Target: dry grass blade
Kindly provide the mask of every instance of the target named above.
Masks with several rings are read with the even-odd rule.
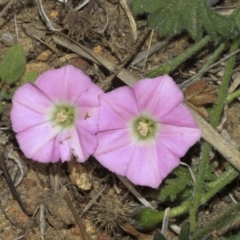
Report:
[[[58,44],[84,57],[89,60],[93,61],[94,63],[99,64],[103,66],[109,70],[109,71],[114,72],[117,66],[118,65],[108,60],[104,57],[96,53],[84,46],[80,44],[77,45],[72,43],[65,39],[57,37],[53,37],[53,41]],[[121,69],[117,75],[119,79],[120,79],[128,85],[131,86],[138,80],[140,79],[139,77],[123,68],[124,69]]]
[[[140,194],[139,193],[133,186],[133,184],[124,177],[119,175],[116,176],[121,180],[121,181],[134,196],[141,202],[144,206],[153,208],[151,204]]]
[[[63,188],[63,197],[67,203],[67,204],[71,211],[80,230],[83,237],[83,240],[90,240],[89,236],[88,236],[87,232],[86,232],[82,222],[78,215],[74,206],[73,205],[71,200],[69,196],[66,188]]]
[[[0,13],[0,19],[2,17],[11,6],[11,5],[15,3],[15,0],[13,0],[9,1],[9,2]]]
[[[138,36],[136,23],[133,16],[132,17],[132,12],[130,11],[127,0],[120,0],[120,5],[122,6],[126,13],[129,20],[132,32],[133,38],[135,40],[137,40]]]
[[[220,153],[235,167],[240,171],[240,153],[230,144],[214,129],[212,128],[210,124],[206,121],[197,113],[193,110],[194,109],[189,108],[195,120],[202,131],[202,138],[208,142]]]

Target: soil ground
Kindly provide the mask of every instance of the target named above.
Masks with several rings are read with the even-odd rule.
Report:
[[[121,4],[121,0],[98,1],[92,0],[77,12],[74,8],[82,1],[69,0],[67,4],[54,0],[46,0],[41,2],[45,12],[56,30],[51,30],[40,16],[37,1],[23,0],[15,3],[5,12],[0,20],[0,57],[1,59],[10,47],[19,42],[23,48],[27,59],[26,73],[33,70],[39,73],[66,65],[71,64],[81,69],[92,78],[94,82],[107,91],[125,84],[110,71],[101,65],[95,63],[74,52],[70,45],[74,41],[87,47],[117,66],[116,72],[124,68],[140,76],[159,65],[169,61],[189,48],[194,42],[188,34],[184,33],[171,38],[162,37],[151,31],[147,23],[146,16],[134,16],[136,25],[136,33],[129,22],[128,11]],[[74,160],[68,163],[59,163],[54,166],[50,164],[41,164],[25,158],[18,146],[14,136],[9,118],[9,112],[11,108],[11,101],[4,101],[0,127],[0,137],[1,151],[9,151],[14,159],[9,158],[8,169],[11,175],[17,179],[20,173],[16,171],[14,157],[20,162],[24,175],[21,183],[16,189],[26,209],[35,215],[29,216],[24,212],[12,194],[3,174],[0,175],[0,239],[24,239],[28,240],[43,239],[47,240],[58,239],[84,239],[61,190],[54,193],[52,181],[57,180],[52,177],[51,172],[54,171],[58,173],[60,184],[66,187],[72,203],[79,215],[83,212],[87,205],[91,203],[89,209],[85,211],[81,218],[84,228],[91,238],[100,240],[121,239],[153,239],[153,230],[145,232],[135,228],[128,220],[132,210],[141,205],[118,178],[100,165],[92,158],[83,164],[78,164]],[[227,209],[234,204],[228,194],[232,193],[237,200],[239,196],[239,183],[235,181],[217,196],[201,208],[199,215],[199,227],[206,226],[211,220],[216,218],[222,213],[222,209]],[[213,44],[209,46],[175,70],[171,75],[179,85],[197,73],[213,49]],[[233,140],[240,145],[240,126],[239,121],[240,103],[235,101],[226,112],[227,120],[224,126]],[[218,89],[225,61],[205,74],[203,79]],[[133,63],[139,52],[146,51],[150,46],[161,45],[149,58],[142,58],[137,65]],[[178,235],[169,229],[167,235],[169,239],[178,239]],[[213,160],[216,164],[216,169],[221,171],[219,164],[221,157],[216,155]],[[237,1],[225,0],[220,3],[226,6],[237,4]],[[10,1],[0,0],[0,13]],[[146,188],[134,186],[145,198]],[[171,220],[180,227],[185,218]],[[64,39],[66,45],[59,44],[55,39]],[[236,66],[234,78],[240,75]],[[231,227],[237,228],[239,223]],[[191,163],[191,158],[186,161]]]

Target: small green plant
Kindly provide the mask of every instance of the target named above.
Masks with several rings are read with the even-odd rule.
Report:
[[[25,70],[26,64],[26,58],[23,50],[21,46],[20,45],[16,45],[12,47],[11,47],[4,56],[0,65],[0,81],[1,79],[0,86],[0,115],[2,111],[2,100],[5,99],[11,99],[17,87],[15,84],[21,77],[23,74]]]
[[[15,45],[9,49],[3,58],[1,63],[0,66],[0,76],[1,80],[10,85],[14,83],[18,80],[19,80],[22,75],[24,72],[26,64],[26,60],[24,52],[21,46],[19,45]]]
[[[158,189],[153,191],[151,195],[153,198],[161,202],[165,202],[168,201],[173,202],[178,201],[184,201],[188,199],[192,196],[194,187],[194,183],[189,171],[186,167],[179,166],[173,171],[171,175],[175,177],[166,179],[165,184]],[[214,166],[210,165],[206,170],[205,180],[203,188],[204,192],[208,191],[211,187],[211,183],[215,180],[216,180],[216,176],[214,173]],[[197,169],[193,169],[194,174],[197,174]]]
[[[133,12],[137,14],[148,13],[148,21],[151,27],[155,29],[160,35],[168,35],[172,36],[178,34],[179,34],[185,30],[187,30],[195,41],[198,41],[202,38],[204,31],[211,36],[213,40],[218,40],[219,38],[230,39],[236,38],[239,34],[240,22],[240,7],[236,8],[236,9],[232,14],[228,16],[221,15],[213,9],[209,7],[206,0],[134,0],[132,6]]]

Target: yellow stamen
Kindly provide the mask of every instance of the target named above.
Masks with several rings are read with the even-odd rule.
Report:
[[[146,136],[147,136],[149,130],[148,125],[149,124],[140,121],[138,126],[137,129],[140,133],[141,135],[145,137]]]
[[[55,126],[59,123],[66,121],[68,118],[68,117],[62,110],[60,113],[59,111],[56,115],[56,118],[54,122],[54,126]]]

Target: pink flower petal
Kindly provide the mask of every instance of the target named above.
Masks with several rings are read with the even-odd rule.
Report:
[[[165,177],[177,166],[179,165],[179,158],[166,149],[166,147],[161,145],[157,146],[155,142],[149,144],[143,145],[132,144],[131,142],[125,140],[125,138],[120,142],[123,144],[114,141],[116,134],[114,134],[114,131],[109,131],[113,133],[109,136],[108,132],[99,133],[99,145],[94,155],[100,163],[111,171],[115,173],[126,177],[135,184],[140,185],[148,186],[153,188],[157,188]],[[115,133],[117,133],[120,138],[127,134],[123,130],[121,137],[119,132],[122,130],[116,130]],[[105,144],[110,142],[111,138],[115,146],[107,145]],[[109,146],[110,149],[106,148]]]
[[[157,145],[158,159],[159,160],[160,174],[162,180],[178,166],[179,166],[180,162],[180,161],[179,157],[176,156],[169,150],[160,142],[160,144],[158,141]]]
[[[12,100],[14,104],[14,102],[16,102],[24,106],[25,107],[30,109],[36,112],[41,114],[45,114],[46,110],[47,109],[53,105],[53,104],[43,92],[34,85],[30,83],[25,83],[23,86],[16,90]]]
[[[183,101],[183,95],[181,91],[174,82],[171,77],[166,75],[155,78],[151,79],[145,79],[141,80],[134,84],[133,89],[137,102],[140,111],[146,112],[152,115],[158,119],[168,113],[180,103]]]
[[[128,179],[135,184],[140,185],[148,186],[153,188],[157,188],[162,181],[160,162],[164,160],[160,159],[159,158],[156,145],[156,143],[154,142],[150,144],[146,144],[142,146],[131,146],[134,150],[134,154],[131,156],[125,155],[125,157],[129,159],[128,167],[127,170],[126,174],[125,174]]]
[[[201,130],[197,128],[180,127],[171,125],[162,124],[160,127],[160,133],[157,142],[162,144],[163,145],[170,151],[177,156],[181,157],[184,156],[188,149],[200,139],[201,135]]]
[[[54,147],[54,148],[56,152],[55,154],[60,158],[62,162],[69,161],[71,160],[71,156],[74,155],[77,159],[81,159],[81,161],[84,161],[88,158],[85,158],[83,153],[81,144],[79,138],[78,133],[76,128],[74,126],[74,128],[66,130],[61,131],[61,134],[60,132],[55,140]]]
[[[59,69],[51,70],[45,72],[36,79],[35,85],[43,91],[49,98],[52,102],[56,103],[61,102],[74,103],[82,93],[84,93],[89,87],[93,85],[93,84],[89,77],[80,70],[70,65],[65,66]]]
[[[94,155],[93,154],[96,149],[98,144],[98,140],[96,134],[91,133],[90,131],[83,128],[78,128],[78,132],[79,140],[81,144],[81,150],[83,154],[83,156],[85,157],[81,158],[79,153],[76,150],[77,161],[79,162],[83,162],[87,160],[90,156],[90,155]]]
[[[53,147],[54,139],[57,135],[59,131],[59,129],[57,128],[53,128],[49,122],[47,122],[27,129],[17,133],[16,137],[20,146],[21,149],[24,153],[26,157],[33,159],[40,162],[54,162],[58,160],[59,159],[53,159]]]
[[[94,155],[96,158],[101,164],[102,165],[111,171],[115,173],[120,175],[125,176],[126,172],[128,168],[130,158],[133,156],[134,152],[135,149],[131,146],[129,145],[118,148],[112,148],[110,152],[106,152],[102,151],[101,153],[97,151],[96,151]],[[101,150],[103,150],[101,146]]]
[[[187,108],[187,107],[182,104],[180,104],[177,106],[171,111],[167,114],[163,116],[159,119],[160,123],[165,124],[177,126],[181,127],[181,126],[183,127],[198,128],[198,127],[193,118],[190,112]]]
[[[83,107],[99,107],[99,98],[98,96],[104,93],[102,89],[98,86],[96,84],[92,83],[89,88],[80,95],[79,96],[75,102],[75,105]]]
[[[60,133],[58,135],[55,140],[54,145],[54,156],[60,158],[62,162],[69,161],[71,160],[71,156],[74,156],[78,162],[82,162],[86,161],[89,157],[93,153],[97,146],[97,137],[83,129],[82,128],[79,132],[76,127],[67,130],[64,130]]]
[[[84,128],[85,129],[89,132],[93,134],[96,134],[98,130],[98,124],[99,112],[99,108],[97,107],[79,107],[78,110],[79,113],[76,120],[76,123],[75,123],[78,127],[78,129]]]
[[[121,87],[111,92],[101,95],[100,96],[100,114],[98,123],[99,125],[99,129],[100,131],[104,131],[106,129],[113,129],[126,128],[127,126],[127,122],[129,122],[134,116],[139,114],[138,107],[137,109],[136,99],[135,99],[131,88],[126,86],[127,87]]]
[[[108,131],[104,131],[97,134],[99,144],[94,154],[94,155],[97,159],[99,155],[104,155],[124,147],[133,144],[129,133],[129,129],[121,129],[113,130],[109,129]],[[117,168],[117,164],[115,164],[116,166]]]
[[[110,106],[104,101],[100,99],[100,107],[99,112],[100,110],[98,123],[99,131],[103,131],[111,129],[111,130],[116,129],[125,128],[127,127],[127,123],[118,113],[114,112]]]
[[[41,148],[41,151],[36,152],[34,156],[30,159],[32,159],[39,162],[43,163],[47,163],[51,162],[54,163],[58,161],[59,161],[59,157],[57,158],[55,157],[53,149],[54,149],[54,139],[51,141],[50,141],[45,145]]]
[[[129,130],[127,129],[119,129],[117,130],[111,130],[102,132],[97,134],[98,138],[98,143],[99,143],[96,150],[94,154],[94,157],[104,166],[113,172],[125,176],[129,161],[129,156],[132,156],[134,151],[131,140],[129,136]]]
[[[45,115],[41,114],[22,105],[17,102],[15,102],[12,107],[10,114],[10,115],[12,122],[12,127],[15,132],[18,132],[29,128],[46,122],[50,120],[47,120]]]

